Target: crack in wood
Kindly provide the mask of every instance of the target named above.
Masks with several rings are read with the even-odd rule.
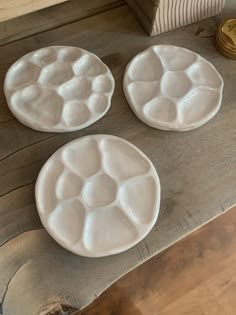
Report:
[[[0,124],[4,124],[7,123],[11,121],[15,121],[16,120],[12,118],[10,119],[9,119],[5,121],[0,121]]]
[[[65,303],[64,301],[62,302],[56,301],[58,302],[48,304],[44,304],[43,307],[40,308],[36,314],[41,315],[73,315],[77,314],[78,310],[78,308],[76,308]],[[32,262],[32,259],[30,259],[17,268],[17,269],[10,278],[7,283],[0,304],[0,315],[4,315],[4,303],[7,293],[12,282],[15,277],[18,273],[23,268],[28,264]],[[32,231],[42,230],[43,228],[39,229],[33,229],[25,231],[7,240],[7,241],[0,245],[0,248],[7,243],[25,233]]]
[[[41,230],[45,230],[44,229],[42,226],[41,228],[37,228],[36,230],[36,228],[32,229],[29,229],[22,232],[17,235],[15,235],[8,239],[2,243],[0,244],[0,248],[2,247],[9,242],[14,239],[20,236],[25,233],[33,231]]]
[[[6,285],[6,287],[3,294],[1,303],[0,304],[0,315],[4,315],[3,309],[4,303],[8,289],[9,289],[10,284],[16,275],[23,267],[29,263],[30,263],[31,260],[28,261],[20,266],[10,278]]]
[[[0,174],[0,176],[5,176],[13,172],[21,170],[25,168],[27,168],[31,166],[40,162],[41,162],[42,164],[45,159],[40,159],[38,160],[37,160],[31,163],[24,165],[20,167],[15,168],[7,172]]]
[[[59,135],[58,134],[54,134],[46,138],[42,139],[40,139],[40,140],[25,146],[13,152],[12,152],[4,157],[0,159],[0,162],[6,159],[12,155],[13,155],[18,152],[20,152],[20,151],[30,147],[36,144],[40,143],[44,141],[55,137]]]
[[[0,198],[5,196],[19,189],[24,188],[28,186],[33,185],[35,181],[31,181],[33,182],[28,183],[13,189],[1,195],[0,194]]]

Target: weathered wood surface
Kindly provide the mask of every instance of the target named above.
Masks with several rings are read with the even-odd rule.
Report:
[[[69,305],[76,309],[85,307],[121,276],[218,215],[222,213],[236,202],[235,184],[236,180],[236,147],[235,143],[236,113],[235,99],[236,95],[235,84],[236,67],[234,61],[226,59],[215,50],[213,37],[207,38],[197,36],[187,27],[153,38],[147,37],[143,30],[129,10],[127,5],[105,13],[0,47],[0,86],[2,86],[6,70],[16,59],[32,50],[49,45],[71,45],[78,46],[96,53],[110,68],[116,80],[116,86],[111,108],[104,118],[82,131],[66,134],[52,134],[33,131],[17,122],[9,112],[1,87],[0,94],[0,236],[0,298],[4,315],[36,315],[49,304],[58,303]],[[68,252],[55,243],[42,228],[35,206],[34,197],[34,185],[39,170],[50,155],[65,143],[81,136],[96,133],[107,133],[122,137],[136,145],[152,160],[160,175],[162,188],[162,198],[159,220],[154,228],[144,241],[128,251],[112,257],[92,259],[76,256]],[[174,44],[194,50],[212,62],[217,68],[225,80],[224,100],[220,112],[212,121],[203,127],[194,131],[183,133],[158,131],[145,125],[134,116],[125,99],[122,89],[122,77],[126,65],[134,55],[152,44]]]
[[[0,3],[0,21],[3,21],[19,16],[48,7],[69,0],[36,0],[38,1],[32,0],[1,0]]]
[[[35,34],[70,23],[78,20],[83,19],[119,6],[123,4],[123,0],[89,0],[91,1],[83,0],[71,0],[66,2],[23,16],[0,23],[0,45],[2,45]]]
[[[138,19],[147,31],[151,36],[163,33],[195,22],[219,14],[224,6],[226,0],[146,0],[126,0],[126,1]]]
[[[202,314],[213,315],[235,315],[236,303],[235,297],[236,291],[236,208],[233,208],[225,214],[217,218],[160,254],[129,273],[118,281],[101,295],[96,301],[85,310],[78,313],[75,315],[158,315],[198,315]]]

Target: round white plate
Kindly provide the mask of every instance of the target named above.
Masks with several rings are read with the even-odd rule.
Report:
[[[151,47],[135,56],[127,66],[124,77],[123,87],[127,100],[137,117],[147,124],[155,128],[166,130],[187,131],[201,126],[215,116],[219,109],[222,102],[223,80],[213,65],[196,53],[180,47],[165,45],[159,45]]]
[[[107,135],[93,135],[80,138],[65,145],[50,157],[41,170],[36,183],[36,204],[42,223],[51,236],[66,249],[79,255],[90,257],[100,257],[119,253],[128,249],[138,243],[150,232],[158,217],[160,202],[160,185],[159,178],[155,169],[151,162],[140,150],[130,143],[118,137]]]
[[[19,121],[27,126],[40,131],[57,132],[68,132],[82,129],[90,125],[105,115],[109,108],[111,103],[111,99],[114,89],[114,79],[108,67],[95,55],[80,48],[64,46],[53,46],[43,48],[25,55],[13,64],[9,69],[6,75],[4,85],[4,90],[9,108],[13,114]]]

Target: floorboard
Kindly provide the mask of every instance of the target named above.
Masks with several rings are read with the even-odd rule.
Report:
[[[236,246],[236,208],[234,208],[214,220],[177,243],[159,255],[151,259],[122,278],[106,291],[91,305],[84,311],[77,313],[77,315],[171,315],[223,315],[235,315],[236,303],[236,254],[235,250]]]

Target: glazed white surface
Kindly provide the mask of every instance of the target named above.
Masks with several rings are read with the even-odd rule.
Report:
[[[40,131],[57,132],[68,132],[82,129],[90,125],[105,115],[110,106],[112,96],[114,89],[114,79],[108,67],[95,55],[85,50],[76,47],[62,46],[53,46],[43,48],[25,55],[13,64],[9,69],[6,75],[4,85],[4,90],[8,105],[12,113],[19,121],[27,126]]]
[[[223,80],[220,75],[212,64],[198,54],[184,48],[167,45],[157,45],[151,47],[135,56],[127,66],[124,77],[123,86],[126,98],[132,109],[139,119],[151,126],[158,129],[180,131],[185,131],[197,128],[208,122],[218,112],[222,102]]]
[[[36,196],[36,204],[42,223],[51,236],[60,244],[67,249],[79,255],[91,257],[100,257],[119,253],[132,247],[144,238],[150,231],[157,220],[160,204],[160,184],[158,175],[150,160],[135,146],[123,139],[109,135],[93,135],[80,138],[65,145],[52,155],[42,168],[37,179],[35,192]]]

